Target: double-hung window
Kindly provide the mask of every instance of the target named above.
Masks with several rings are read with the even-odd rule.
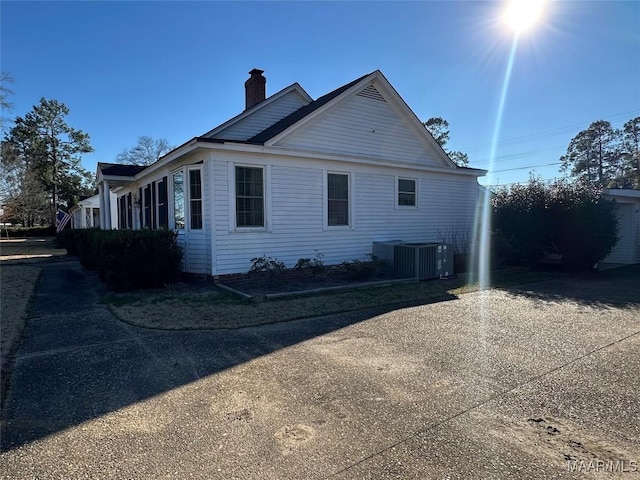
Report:
[[[190,230],[201,230],[203,227],[202,196],[201,169],[189,169],[189,202],[190,224]]]
[[[397,205],[400,207],[406,206],[413,207],[417,207],[417,190],[416,185],[417,183],[415,179],[398,178],[397,183]]]
[[[265,227],[265,197],[264,174],[264,167],[235,166],[235,192],[236,214],[236,227],[240,228],[249,227]]]
[[[337,173],[327,173],[327,222],[328,226],[348,226],[350,220],[349,209],[350,211],[349,200],[349,174]]]

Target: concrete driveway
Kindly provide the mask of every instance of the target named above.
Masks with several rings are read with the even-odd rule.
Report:
[[[73,478],[342,479],[517,478],[637,478],[640,468],[640,290],[637,283],[604,284],[594,279],[546,282],[517,289],[467,294],[456,300],[390,311],[370,311],[233,331],[155,331],[131,327],[116,320],[97,300],[95,278],[72,261],[46,267],[17,360],[2,424],[1,478]]]

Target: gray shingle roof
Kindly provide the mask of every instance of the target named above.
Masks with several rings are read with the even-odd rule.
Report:
[[[103,175],[114,176],[119,176],[130,177],[134,176],[146,168],[146,166],[134,165],[117,164],[103,163],[98,163],[98,166],[101,171]]]
[[[277,122],[248,140],[246,143],[257,144],[263,144],[296,123],[316,110],[329,102],[371,74],[367,74],[333,91],[302,107],[283,119]]]

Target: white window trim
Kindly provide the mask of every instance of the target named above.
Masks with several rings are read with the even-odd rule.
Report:
[[[271,176],[272,164],[262,164],[242,163],[228,162],[229,217],[229,233],[236,233],[267,232],[272,232],[271,210]],[[236,167],[259,168],[263,169],[263,198],[264,220],[264,226],[260,227],[249,227],[237,226],[236,205],[236,182],[235,173]]]
[[[206,215],[204,199],[204,180],[202,164],[200,164],[193,166],[187,166],[184,168],[185,188],[185,224],[189,232],[194,232],[198,233],[204,231],[206,227]],[[191,229],[191,214],[190,210],[191,202],[190,192],[191,194],[190,183],[190,172],[196,170],[200,171],[200,182],[201,190],[200,195],[202,223],[202,227],[198,229]]]
[[[207,217],[206,219],[207,209],[205,203],[205,195],[204,172],[203,163],[192,165],[186,165],[170,171],[167,176],[167,186],[168,220],[169,228],[177,232],[191,232],[198,233],[203,232],[207,227]],[[201,189],[202,221],[202,229],[191,229],[190,194],[190,183],[189,172],[193,170],[200,170]],[[174,181],[173,176],[178,173],[182,173],[183,179],[184,220],[185,228],[176,228],[175,219],[175,200]],[[155,180],[158,191],[159,183],[164,175]],[[159,196],[157,190],[156,193],[156,201],[158,202]],[[160,207],[158,204],[156,210]]]
[[[323,169],[323,230],[350,230],[355,229],[355,213],[354,176],[353,172],[347,171],[333,170]],[[328,225],[328,175],[331,174],[348,175],[348,186],[349,220],[348,225]]]
[[[420,183],[419,179],[415,177],[403,176],[395,176],[394,199],[395,209],[406,210],[419,210],[419,187]],[[407,205],[399,205],[399,180],[409,180],[415,182],[415,206]]]

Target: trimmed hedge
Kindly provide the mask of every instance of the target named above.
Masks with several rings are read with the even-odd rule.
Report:
[[[182,250],[176,241],[176,233],[169,230],[116,230],[82,229],[66,231],[61,240],[66,247],[68,253],[78,256],[81,264],[88,269],[97,271],[101,280],[114,291],[127,291],[139,289],[161,287],[177,281],[181,270]]]

